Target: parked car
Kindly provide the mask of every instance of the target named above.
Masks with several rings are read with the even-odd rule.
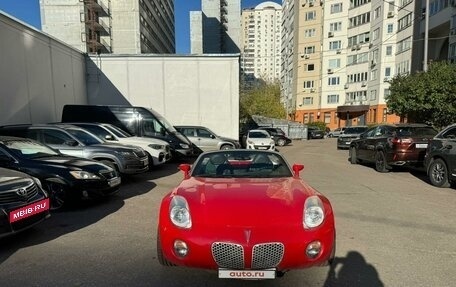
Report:
[[[335,255],[335,227],[333,211],[329,200],[300,179],[299,173],[304,165],[294,164],[291,169],[285,159],[278,152],[251,150],[228,150],[202,153],[192,166],[185,164],[179,165],[184,174],[184,180],[162,199],[159,215],[157,238],[157,258],[162,265],[169,266],[174,265],[218,270],[218,278],[247,279],[271,279],[289,270],[330,264]]]
[[[256,130],[252,130],[248,131],[246,141],[246,148],[249,149],[270,150],[275,150],[275,143],[272,137],[267,131],[263,130],[255,129]]]
[[[456,123],[445,128],[432,139],[428,144],[425,159],[425,165],[427,174],[432,185],[439,187],[449,187],[451,184],[456,182]]]
[[[186,125],[187,126],[175,126],[176,130],[185,136],[202,151],[222,150],[229,149],[236,149],[241,147],[239,141],[218,135],[207,127]]]
[[[50,202],[47,194],[42,188],[41,183],[38,179],[21,172],[3,168],[0,168],[0,238],[20,232],[33,226],[50,217]]]
[[[148,156],[150,167],[160,165],[170,160],[171,158],[170,146],[167,142],[158,139],[132,136],[114,125],[102,123],[89,123],[80,122],[76,123],[68,123],[82,128],[108,142],[118,143],[136,146],[138,146],[145,150]]]
[[[397,124],[395,125],[380,125],[372,128],[360,135],[360,138],[352,141],[350,145],[349,159],[352,164],[360,162],[367,162],[375,164],[375,169],[379,172],[387,172],[394,166],[413,166],[418,167],[423,166],[424,159],[429,140],[433,138],[438,133],[433,127],[422,124]]]
[[[64,154],[77,157],[91,159],[99,161],[113,167],[122,174],[136,174],[144,172],[148,170],[148,158],[144,150],[139,147],[111,143],[107,143],[85,130],[76,126],[65,124],[49,124],[47,125],[27,125],[5,126],[0,128],[0,134],[33,139],[43,143],[59,151]]]
[[[350,143],[354,140],[359,138],[360,135],[368,130],[368,126],[354,126],[350,127],[346,127],[343,134],[340,134],[337,140],[337,149],[347,149],[350,147]]]
[[[286,136],[284,131],[283,130],[279,128],[269,127],[259,127],[258,129],[267,131],[273,138],[276,146],[284,146],[289,144],[293,141],[291,139]]]
[[[325,134],[325,132],[324,131],[312,126],[308,126],[307,130],[308,130],[307,138],[308,140],[313,139],[323,139]]]
[[[328,134],[328,137],[338,137],[342,134],[343,134],[345,129],[347,128],[345,127],[339,127],[341,128],[337,128],[332,131],[331,130]]]
[[[75,202],[81,199],[98,198],[107,196],[116,192],[119,188],[121,180],[116,171],[112,168],[96,161],[64,155],[39,142],[30,139],[22,138],[0,136],[0,167],[21,171],[39,179],[50,198],[50,208],[55,209],[62,208],[67,202]]]

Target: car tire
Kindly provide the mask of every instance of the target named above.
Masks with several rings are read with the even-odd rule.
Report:
[[[386,159],[385,155],[383,151],[377,151],[375,155],[375,169],[379,172],[384,173],[388,172],[387,166]]]
[[[284,139],[278,139],[277,141],[277,145],[283,147],[281,146],[285,146],[286,142]]]
[[[351,147],[349,151],[349,155],[351,157],[349,157],[351,165],[352,164],[357,164],[358,162],[357,158],[356,149],[355,147]]]
[[[67,203],[67,197],[68,197],[65,186],[62,184],[54,182],[48,182],[44,185],[46,186],[46,190],[49,194],[50,202],[50,209],[51,211],[55,211],[62,210],[65,205],[66,207]]]
[[[175,266],[175,265],[168,261],[164,256],[162,249],[160,238],[160,234],[161,233],[157,232],[157,239],[156,237],[157,246],[156,251],[157,249],[157,258],[159,262],[161,265],[170,267],[171,266]]]
[[[228,144],[225,144],[221,146],[220,149],[221,150],[227,150],[234,149],[234,148],[233,146]]]
[[[428,176],[431,183],[433,185],[437,187],[445,188],[450,187],[450,183],[448,177],[448,169],[446,163],[441,159],[435,159],[430,163],[428,171]]]

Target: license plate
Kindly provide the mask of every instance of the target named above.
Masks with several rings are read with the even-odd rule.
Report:
[[[119,185],[121,182],[121,178],[119,177],[115,178],[114,178],[108,181],[109,186],[113,187],[114,186]]]
[[[346,141],[346,144],[350,144],[352,143],[348,141],[347,143]]]
[[[242,279],[260,280],[263,279],[274,279],[276,275],[276,270],[274,269],[256,270],[237,270],[223,269],[219,269],[218,272],[218,277],[221,278]]]
[[[258,147],[258,149],[264,150],[268,148],[266,147]]]
[[[43,200],[41,200],[15,210],[11,211],[9,214],[9,222],[12,223],[39,213],[49,210],[49,204],[50,206],[49,198]]]
[[[418,148],[427,148],[428,144],[416,144],[415,147]]]

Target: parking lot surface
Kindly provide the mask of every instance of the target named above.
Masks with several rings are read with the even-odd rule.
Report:
[[[0,286],[273,286],[455,286],[456,239],[456,192],[455,188],[441,189],[431,186],[422,172],[401,170],[378,174],[371,166],[351,165],[348,161],[348,150],[336,150],[336,138],[305,141],[293,141],[292,145],[279,148],[281,153],[292,163],[302,163],[306,166],[300,176],[329,198],[334,208],[336,222],[337,240],[336,260],[333,266],[290,271],[284,277],[266,281],[236,281],[225,279],[218,279],[216,271],[160,266],[156,258],[156,235],[158,211],[161,199],[169,191],[182,179],[182,175],[177,169],[177,163],[169,163],[156,168],[149,173],[125,179],[119,193],[106,201],[84,205],[77,208],[53,214],[49,220],[21,234],[0,240]]]

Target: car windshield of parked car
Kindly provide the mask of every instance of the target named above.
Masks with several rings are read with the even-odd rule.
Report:
[[[163,116],[154,111],[150,109],[149,110],[161,124],[162,125],[170,132],[177,132],[177,131],[174,127],[174,126],[169,123]]]
[[[103,140],[88,132],[81,129],[67,129],[68,132],[80,141],[85,145],[90,145],[99,144],[103,143]]]
[[[125,132],[119,128],[115,127],[117,126],[107,125],[103,125],[104,129],[105,128],[115,135],[120,138],[125,138],[132,137],[131,135]]]
[[[365,127],[349,127],[344,130],[344,134],[359,134],[364,132],[369,128]]]
[[[251,150],[244,151],[223,151],[202,154],[195,163],[191,175],[194,177],[199,177],[222,178],[226,177],[235,178],[266,178],[291,177],[292,173],[287,163],[279,154],[270,152],[263,152]]]
[[[434,137],[438,132],[434,128],[430,127],[414,127],[409,126],[405,127],[398,127],[396,130],[397,135],[402,137],[419,136],[423,136]]]
[[[60,155],[60,154],[47,146],[37,142],[26,140],[11,140],[3,142],[10,150],[12,152],[16,155],[28,159],[34,159],[42,157],[56,156]]]
[[[251,131],[253,132],[249,132],[249,138],[270,138],[270,136],[267,132]]]

